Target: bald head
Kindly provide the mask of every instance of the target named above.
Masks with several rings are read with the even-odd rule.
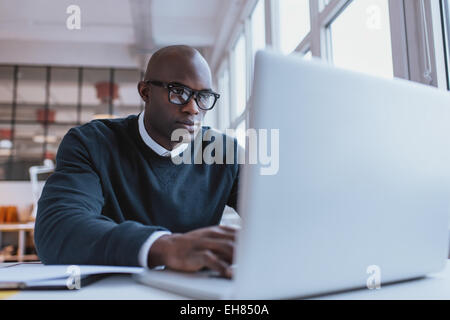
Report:
[[[163,48],[154,53],[149,61],[145,75],[144,81],[139,82],[138,87],[139,93],[145,102],[145,109],[144,122],[146,130],[153,139],[162,146],[171,151],[178,142],[171,140],[171,136],[174,131],[178,129],[187,129],[191,140],[201,129],[201,124],[207,111],[198,107],[197,98],[192,98],[186,103],[181,105],[171,102],[167,84],[178,84],[196,91],[212,91],[212,78],[210,69],[208,64],[201,54],[195,49],[191,47],[182,45],[176,45]]]
[[[176,45],[163,48],[154,53],[149,61],[145,75],[145,80],[155,80],[171,82],[189,82],[193,81],[200,85],[200,81],[204,83],[200,86],[204,86],[206,82],[211,87],[211,72],[208,64],[199,51],[191,47],[183,45]],[[196,88],[199,89],[208,89],[206,88]]]

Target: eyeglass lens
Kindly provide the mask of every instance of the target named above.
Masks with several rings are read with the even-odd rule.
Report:
[[[175,104],[184,104],[192,97],[192,92],[186,88],[180,87],[174,87],[169,90],[170,93],[169,96],[170,101]],[[200,108],[204,109],[208,109],[213,106],[216,99],[214,95],[206,92],[200,92],[197,96],[197,102]]]

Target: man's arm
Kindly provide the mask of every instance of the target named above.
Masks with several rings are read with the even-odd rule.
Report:
[[[232,189],[229,196],[227,201],[227,205],[231,207],[238,213],[238,208],[239,188],[239,180],[241,172],[241,165],[239,165],[236,177],[233,183]]]
[[[163,265],[171,269],[180,271],[191,272],[198,271],[205,267],[217,271],[223,276],[228,278],[232,278],[232,270],[230,266],[233,262],[233,258],[236,229],[225,226],[215,226],[195,230],[184,234],[178,234],[164,235],[154,242],[150,250],[148,257],[148,265],[151,269],[156,266]]]
[[[242,174],[243,164],[241,163],[245,163],[245,151],[238,143],[237,138],[232,138],[234,139],[226,141],[227,145],[228,143],[234,148],[233,154],[235,155],[233,164],[227,164],[229,165],[233,165],[236,173],[234,179],[231,191],[228,198],[226,205],[232,207],[239,215],[238,208],[238,203],[240,188],[240,178]],[[226,137],[229,139],[231,138]]]
[[[169,235],[172,233],[168,231],[156,231],[144,242],[139,251],[138,262],[139,260],[139,265],[143,267],[149,267],[150,265],[148,262],[148,258],[149,252],[154,243],[155,242],[161,237],[164,235]],[[155,265],[153,264],[154,267],[160,267],[164,265]]]
[[[93,167],[90,157],[80,138],[80,133],[72,128],[66,135],[61,143],[57,155],[55,172],[48,178],[39,201],[35,230],[35,242],[39,258],[46,264],[86,264],[139,266],[138,255],[142,244],[156,231],[167,230],[157,226],[146,226],[134,221],[128,221],[118,224],[111,219],[101,214],[104,203],[100,178]]]
[[[72,129],[64,138],[59,147],[55,172],[48,178],[39,201],[35,230],[35,243],[39,258],[46,264],[84,264],[141,266],[145,263],[139,261],[140,255],[145,257],[149,267],[162,265],[180,271],[198,271],[205,267],[218,271],[224,276],[232,276],[229,267],[232,260],[235,230],[225,227],[213,227],[196,230],[185,234],[177,234],[163,235],[156,239],[152,239],[152,235],[158,236],[159,231],[169,231],[159,226],[146,226],[134,221],[128,221],[118,224],[111,219],[101,214],[104,202],[100,179],[91,163],[90,157],[80,138],[78,132]],[[150,249],[145,247],[145,243],[149,244]]]
[[[150,268],[163,265],[169,268],[181,271],[196,271],[206,267],[218,271],[222,276],[232,278],[232,270],[230,266],[233,264],[234,247],[236,234],[236,229],[225,226],[216,226],[214,227],[205,228],[182,234],[163,235],[152,243],[148,256],[148,265]],[[235,170],[233,185],[227,200],[227,205],[233,207],[237,212],[237,207],[239,192],[239,179],[241,167],[238,163],[243,163],[243,157],[240,162],[237,158],[245,156],[243,148],[239,146],[236,139],[229,140],[229,146],[225,141],[225,146],[234,148],[235,160],[234,164],[226,164],[233,165]]]

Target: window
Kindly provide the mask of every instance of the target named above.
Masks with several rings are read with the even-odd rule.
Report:
[[[264,0],[258,0],[256,5],[250,18],[251,28],[251,39],[252,53],[251,62],[252,66],[251,75],[251,83],[253,83],[253,76],[255,56],[257,51],[266,48],[265,23],[265,13]]]
[[[233,102],[232,111],[233,117],[239,116],[245,109],[247,101],[246,82],[247,76],[246,72],[247,68],[246,59],[246,54],[245,39],[244,34],[241,34],[237,41],[232,54],[232,65],[233,97]]]
[[[46,98],[46,81],[47,75],[46,68],[40,67],[19,67],[18,75],[17,94],[17,110],[16,119],[23,121],[35,121],[37,111],[45,108]]]
[[[386,77],[393,77],[393,65],[388,0],[365,0],[363,1],[352,1],[331,24],[329,28],[329,35],[331,38],[331,45],[332,59],[335,65],[352,70],[363,72]]]
[[[322,9],[325,9],[330,2],[332,0],[318,0],[319,2],[319,10],[322,11],[324,10]]]
[[[114,114],[112,100],[110,104],[110,96],[112,96],[114,91],[114,86],[111,87],[110,82],[111,77],[110,70],[106,69],[88,68],[83,70],[82,97],[83,113],[81,121],[86,123],[96,117],[106,117],[107,114]]]
[[[280,0],[278,5],[279,7],[279,30],[280,48],[283,53],[290,54],[299,45],[302,40],[308,33],[310,29],[310,21],[309,0]]]
[[[232,53],[224,55],[223,61],[216,59],[214,69],[226,60],[230,61],[229,69],[231,111],[219,113],[218,122],[223,126],[233,128],[249,125],[243,120],[249,118],[250,109],[246,107],[253,70],[252,66],[254,53],[263,46],[264,38],[267,45],[284,54],[296,53],[307,59],[316,58],[330,61],[339,67],[389,78],[397,77],[442,88],[448,85],[450,89],[450,0],[417,1],[377,0],[259,0],[247,2],[249,7],[245,7],[244,12],[251,12],[247,17],[239,16],[230,33],[234,35],[244,30],[238,41],[233,38],[226,40],[223,46]],[[444,57],[442,45],[442,29],[445,29],[446,59]],[[441,3],[442,15],[438,11]],[[251,50],[251,54],[246,54],[246,50]],[[447,21],[442,23],[442,17]],[[223,77],[222,73],[216,75]]]
[[[79,85],[78,87],[79,70],[75,68],[52,68],[51,71],[50,93],[49,100],[51,110],[64,110],[64,112],[56,112],[55,117],[55,122],[66,123],[72,123],[79,122],[77,104],[78,106],[78,98]]]
[[[219,116],[219,126],[221,130],[225,129],[229,126],[230,122],[230,81],[228,65],[227,61],[226,61],[223,68],[222,74],[219,80],[219,92],[221,96],[218,102],[219,103],[217,107]]]
[[[105,104],[108,109],[112,106],[114,111],[123,116],[140,113],[142,106],[136,87],[141,75],[140,71],[131,69],[79,68],[40,66],[16,66],[0,65],[0,180],[29,180],[28,171],[30,166],[41,165],[44,159],[48,158],[54,160],[61,140],[70,128],[93,120],[97,107]],[[113,105],[109,104],[111,95],[114,95]],[[48,177],[42,174],[39,178],[44,180]]]
[[[1,105],[0,112],[0,120],[4,120],[8,121],[11,117],[12,110],[13,94],[13,88],[14,68],[10,66],[0,66],[0,107]]]
[[[18,122],[15,126],[15,131],[13,139],[12,138],[13,147],[11,151],[10,157],[4,167],[5,173],[6,174],[3,178],[7,180],[28,180],[28,170],[30,166],[42,165],[44,154],[47,150],[48,143],[54,141],[49,141],[45,133],[45,127],[41,124],[37,123],[35,124]]]
[[[312,53],[313,52],[309,51],[308,52],[304,54],[304,58],[309,60],[312,59],[313,55],[312,57]]]
[[[251,19],[251,26],[252,33],[251,35],[252,43],[253,57],[258,50],[264,49],[266,45],[265,32],[265,13],[264,0],[259,0],[252,14]]]
[[[18,74],[18,91],[17,102],[20,104],[36,105],[40,104],[44,104],[46,101],[45,90],[46,92],[46,68],[42,67],[20,67]]]
[[[246,140],[246,124],[245,120],[241,122],[240,122],[236,129],[236,136],[238,143],[241,147],[245,148]]]
[[[449,91],[450,89],[450,5],[448,1],[449,0],[442,0],[441,4],[442,6],[442,10],[444,22],[444,26],[445,34],[444,32],[445,42],[446,57],[447,75],[447,81]]]
[[[118,117],[127,117],[132,114],[138,114],[143,109],[142,101],[137,88],[137,84],[141,79],[141,74],[139,70],[115,70],[114,75],[114,82],[118,84],[118,94],[116,99],[114,102],[114,108]]]

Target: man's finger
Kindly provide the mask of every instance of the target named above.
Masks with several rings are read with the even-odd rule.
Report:
[[[224,231],[234,233],[238,232],[240,228],[236,227],[234,227],[226,225],[219,225],[218,228],[223,230]]]
[[[218,239],[211,239],[205,238],[198,242],[198,248],[204,249],[208,249],[214,253],[219,255],[224,258],[224,260],[228,263],[232,263],[233,259],[234,249],[234,242],[230,240]]]
[[[219,258],[219,257],[209,250],[205,250],[202,255],[203,261],[205,266],[212,270],[217,271],[219,272],[221,276],[228,278],[232,278],[232,273],[229,264]]]
[[[218,227],[214,228],[212,228],[207,230],[205,234],[206,237],[213,238],[220,238],[228,240],[235,241],[236,236],[236,232],[232,229],[228,230]]]

